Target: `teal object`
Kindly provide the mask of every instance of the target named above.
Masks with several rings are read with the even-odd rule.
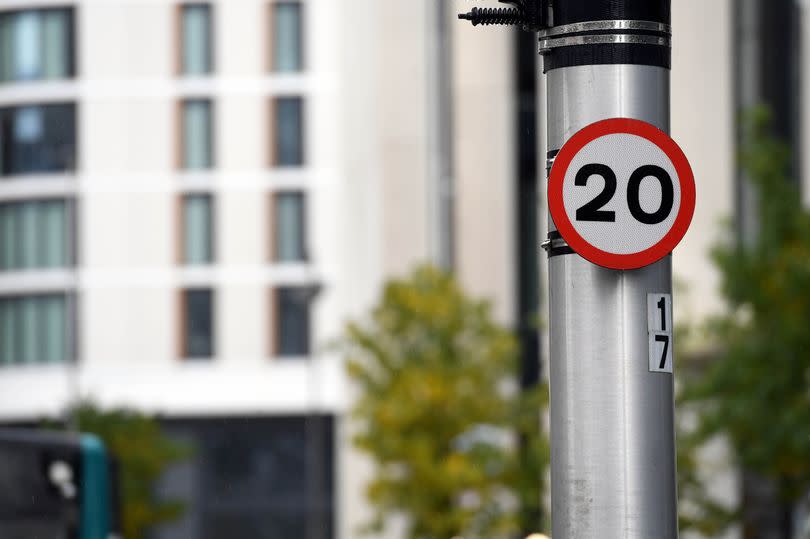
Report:
[[[107,451],[100,439],[95,436],[83,434],[80,439],[82,470],[79,539],[107,539],[111,531],[111,509],[110,476]]]

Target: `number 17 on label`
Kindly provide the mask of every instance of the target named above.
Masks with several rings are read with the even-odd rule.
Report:
[[[647,310],[649,342],[649,368],[650,372],[673,373],[673,341],[672,300],[671,294],[659,294],[648,294]]]

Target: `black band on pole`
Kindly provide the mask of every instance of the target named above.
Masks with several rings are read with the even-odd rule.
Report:
[[[671,24],[671,9],[669,0],[552,0],[554,22],[554,26],[558,26],[580,22],[607,20],[636,20],[657,22],[667,24]]]
[[[596,45],[584,45],[558,48],[551,51],[545,56],[543,67],[544,72],[561,68],[583,65],[622,64],[648,65],[671,69],[671,51],[669,47],[649,45],[629,44],[600,44]]]
[[[671,69],[671,50],[668,32],[671,21],[671,7],[670,0],[552,0],[554,28],[580,23],[586,23],[598,21],[641,21],[666,25],[666,32],[647,30],[629,29],[626,25],[623,29],[571,32],[564,35],[569,38],[586,34],[590,36],[608,35],[627,36],[649,36],[648,42],[642,43],[624,36],[624,42],[575,44],[567,43],[563,46],[549,46],[548,50],[543,50],[544,58],[544,72],[556,69],[581,65],[622,64],[648,65]],[[656,38],[667,43],[658,43]]]

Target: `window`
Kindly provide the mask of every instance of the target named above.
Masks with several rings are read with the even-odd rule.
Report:
[[[317,290],[313,287],[284,287],[276,290],[275,298],[276,328],[276,351],[279,356],[307,356],[310,352],[310,303]]]
[[[213,248],[213,220],[212,197],[206,194],[196,194],[183,197],[183,262],[192,265],[208,264],[212,262],[214,257]]]
[[[300,192],[284,192],[274,195],[274,259],[279,262],[300,262],[307,260],[306,247],[306,215],[304,194]]]
[[[72,9],[43,9],[8,12],[0,15],[0,82],[41,80],[70,78],[74,75],[74,48],[73,13]]]
[[[70,346],[72,331],[72,320],[68,313],[68,297],[63,294],[4,297],[0,298],[0,365],[59,363],[71,360]]]
[[[69,171],[75,168],[76,150],[75,104],[51,104],[0,108],[0,168],[4,176],[10,175]]]
[[[303,100],[299,97],[283,97],[275,100],[274,112],[275,126],[274,131],[275,149],[275,164],[279,166],[299,166],[303,164],[304,157],[303,146]]]
[[[335,508],[335,422],[332,416],[310,414],[305,416],[242,417],[229,416],[213,419],[167,420],[162,422],[163,430],[174,439],[192,449],[190,458],[172,465],[156,484],[156,494],[161,501],[181,502],[187,509],[177,520],[156,527],[151,536],[155,539],[172,539],[190,537],[205,539],[224,538],[277,539],[332,539],[337,537],[334,527]]]
[[[188,75],[204,75],[212,72],[213,68],[212,55],[213,57],[211,9],[208,4],[189,4],[181,6],[181,63],[180,67],[181,73]]]
[[[183,356],[187,358],[209,358],[213,356],[214,350],[213,319],[213,291],[208,289],[185,290],[182,295],[182,312],[184,333],[183,337]]]
[[[297,72],[302,70],[303,64],[302,19],[302,7],[300,2],[275,2],[272,6],[272,36],[273,70],[277,72]]]
[[[211,100],[201,99],[195,99],[182,102],[182,168],[192,170],[210,169],[213,165],[212,109]]]
[[[35,269],[63,268],[73,264],[74,257],[74,246],[73,213],[72,203],[64,200],[39,200],[32,201],[0,203],[0,272]]]

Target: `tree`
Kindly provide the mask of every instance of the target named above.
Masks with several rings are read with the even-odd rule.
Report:
[[[757,110],[744,124],[741,163],[757,193],[758,231],[757,237],[721,245],[714,250],[713,257],[722,277],[722,291],[729,305],[727,314],[712,321],[710,331],[719,351],[707,365],[684,383],[686,403],[700,403],[699,422],[694,434],[698,441],[705,441],[717,435],[724,435],[728,440],[745,475],[773,485],[772,499],[788,508],[810,488],[810,330],[810,213],[802,207],[798,189],[789,176],[789,150],[769,134],[768,114]],[[747,537],[793,537],[789,518],[780,519],[778,534],[769,535],[757,519],[744,517]]]
[[[513,536],[518,528],[520,502],[542,504],[542,480],[548,452],[546,441],[535,436],[529,437],[532,462],[521,464],[519,438],[537,431],[540,410],[547,400],[544,388],[522,394],[515,385],[519,355],[513,335],[493,321],[488,303],[466,297],[452,276],[431,267],[420,267],[408,278],[387,283],[380,302],[373,310],[368,321],[348,325],[345,342],[348,358],[348,373],[361,392],[354,411],[359,430],[354,442],[376,462],[376,475],[366,492],[377,514],[368,531],[381,530],[391,514],[405,515],[410,539],[493,538]]]
[[[159,423],[152,418],[137,412],[122,408],[104,411],[89,401],[82,401],[72,407],[69,413],[76,428],[82,432],[95,434],[104,442],[111,455],[117,459],[120,476],[123,533],[125,539],[144,539],[152,526],[173,520],[182,514],[182,504],[175,502],[162,502],[156,498],[154,490],[155,483],[168,466],[189,456],[188,449],[170,440],[161,432]]]

